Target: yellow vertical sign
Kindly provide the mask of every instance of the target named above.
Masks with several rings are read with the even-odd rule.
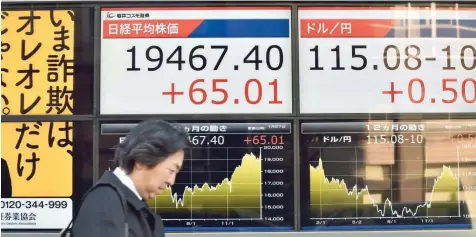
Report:
[[[73,112],[74,68],[74,12],[66,10],[27,10],[15,11],[2,11],[1,19],[1,52],[2,62],[1,66],[2,82],[2,115],[71,115]]]
[[[73,122],[2,122],[1,125],[2,185],[2,197],[8,197],[9,187],[11,187],[11,197],[70,197],[72,194],[73,172]]]

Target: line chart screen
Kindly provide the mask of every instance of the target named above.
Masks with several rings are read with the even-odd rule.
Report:
[[[163,218],[166,231],[204,231],[269,230],[292,230],[294,225],[293,216],[293,142],[291,122],[249,122],[245,123],[205,121],[195,122],[189,122],[178,123],[189,132],[189,139],[193,147],[186,151],[182,169],[177,176],[175,183],[153,199],[148,201],[149,206]],[[136,122],[109,122],[101,124],[100,153],[100,171],[113,170],[113,147],[124,139],[129,130],[136,125]]]
[[[476,193],[476,120],[390,121],[381,121],[351,122],[304,122],[300,124],[301,140],[301,229],[306,230],[333,229],[337,230],[352,229],[377,229],[470,228],[475,219]]]

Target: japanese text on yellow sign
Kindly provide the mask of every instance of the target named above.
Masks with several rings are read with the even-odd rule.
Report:
[[[11,197],[68,197],[72,195],[73,137],[73,122],[2,122],[1,127],[1,138],[2,172],[2,186],[7,185],[11,185]],[[6,197],[4,193],[2,193],[2,197]],[[7,174],[3,173],[6,169]]]
[[[74,11],[60,10],[29,10],[27,11],[3,11],[1,17],[1,41],[2,106],[2,115],[26,115],[56,114],[71,115],[73,108],[73,100],[72,96],[74,76]]]

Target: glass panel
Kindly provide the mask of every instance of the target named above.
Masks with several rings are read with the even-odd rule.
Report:
[[[62,9],[54,8],[52,9],[30,9],[2,11],[2,115],[57,115],[92,114],[93,102],[93,40],[94,24],[93,10],[89,8],[74,8]]]
[[[65,228],[72,218],[73,211],[77,211],[77,205],[85,191],[92,183],[93,172],[92,151],[92,122],[84,122],[58,121],[52,122],[44,121],[36,122],[2,122],[1,126],[2,140],[2,164],[2,193],[2,230],[29,230],[34,229],[48,230]]]

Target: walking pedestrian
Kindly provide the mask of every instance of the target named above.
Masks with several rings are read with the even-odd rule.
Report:
[[[106,171],[98,182],[85,197],[76,218],[73,218],[72,237],[164,237],[164,227],[161,217],[157,214],[147,205],[146,201],[152,199],[165,190],[167,186],[173,185],[177,174],[182,167],[184,156],[184,150],[189,147],[188,135],[184,130],[164,121],[155,120],[141,122],[129,132],[124,141],[117,146],[114,157],[117,167],[114,171]]]

